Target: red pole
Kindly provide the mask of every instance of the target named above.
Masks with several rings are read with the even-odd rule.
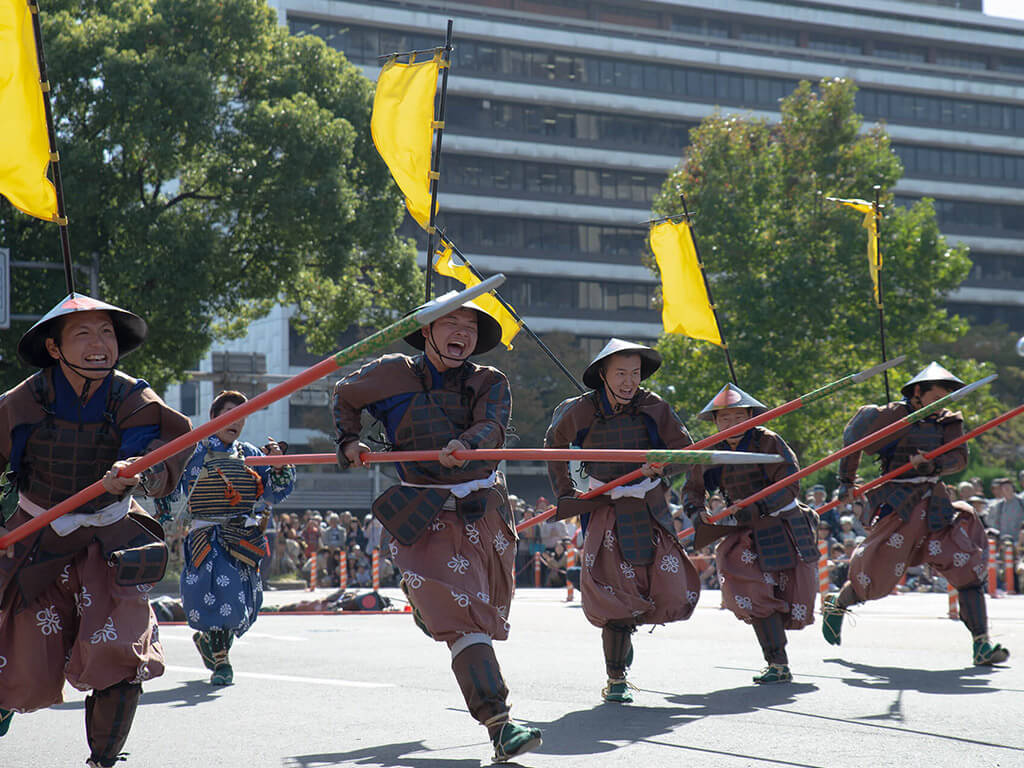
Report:
[[[576,555],[576,548],[570,546],[567,551],[566,581],[567,585],[567,593],[566,602],[572,602],[574,599],[574,586],[569,576],[569,569],[575,567]]]
[[[344,590],[347,586],[348,577],[347,570],[347,556],[346,552],[343,548],[339,553],[339,587]]]
[[[311,549],[310,564],[311,568],[310,573],[310,583],[307,591],[314,591],[317,587],[317,572],[318,568],[317,553],[315,549]]]
[[[1004,575],[1005,595],[1016,594],[1014,587],[1014,547],[1013,542],[1008,540],[1004,544]]]
[[[374,548],[372,552],[372,587],[375,591],[380,589],[380,553],[378,548]]]
[[[994,598],[998,597],[997,592],[997,543],[995,539],[989,538],[988,542],[989,546],[988,571],[988,591],[990,596]]]
[[[708,519],[709,523],[717,522],[813,473],[826,466],[850,454],[861,450],[874,443],[898,433],[915,423],[940,410],[948,404],[958,400],[995,379],[994,375],[974,382],[919,409],[891,424],[858,440],[853,443],[735,503]],[[684,538],[695,531],[692,527],[679,533],[679,538]],[[940,446],[947,450],[952,441],[946,446]]]
[[[384,328],[329,357],[300,373],[202,425],[138,458],[118,473],[122,477],[131,477],[187,449],[231,423],[262,409],[329,374],[345,364],[353,362],[402,337],[407,333],[452,311],[466,301],[494,289],[504,281],[504,275],[495,275],[479,284],[460,292],[450,299],[431,305]],[[53,507],[46,512],[0,538],[0,551],[47,525],[60,516],[76,509],[105,492],[101,481],[96,481]]]
[[[823,610],[825,596],[828,595],[830,580],[828,565],[828,541],[818,540],[819,558],[819,591],[821,610]]]
[[[534,553],[534,577],[535,587],[541,587],[541,556],[539,552]]]
[[[924,454],[929,461],[938,456],[1019,415],[1024,412],[1024,404],[1023,404],[969,431],[963,435],[931,451]],[[853,490],[852,495],[858,497],[879,486],[905,473],[913,467],[912,463],[909,462]],[[829,502],[817,510],[819,517],[837,506],[841,502],[837,499]]]

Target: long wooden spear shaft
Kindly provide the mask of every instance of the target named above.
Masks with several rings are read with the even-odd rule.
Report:
[[[709,447],[729,437],[741,434],[754,427],[796,410],[805,405],[830,395],[836,392],[867,380],[881,372],[900,364],[905,360],[905,356],[900,356],[891,360],[837,380],[815,390],[699,441],[690,446],[693,450]],[[581,498],[595,498],[621,485],[636,481],[643,477],[643,473],[638,469],[583,494]],[[521,522],[517,527],[518,532],[550,518],[555,514],[557,507],[551,507],[546,511]]]
[[[1024,403],[1011,410],[969,431],[963,435],[924,454],[925,459],[929,461],[963,444],[985,432],[1010,420],[1024,412]],[[896,478],[910,470],[914,466],[912,462],[908,462],[854,489],[851,495],[855,497],[859,497],[891,480]],[[837,499],[827,503],[817,510],[818,515],[822,515],[839,505],[841,501]]]
[[[263,393],[135,460],[119,472],[120,477],[132,477],[192,446],[231,423],[275,402],[347,364],[356,361],[453,311],[469,300],[495,289],[505,281],[504,275],[499,274],[459,293],[447,300],[434,302],[361,340]],[[47,525],[60,516],[76,509],[105,492],[101,481],[96,481],[44,513],[0,538],[0,549],[5,548]]]
[[[868,435],[853,443],[735,503],[708,519],[707,523],[714,523],[732,515],[744,507],[749,506],[830,464],[852,453],[862,450],[872,444],[889,437],[926,418],[949,404],[962,398],[996,379],[997,375],[993,374],[963,387],[909,414],[890,425]],[[679,533],[681,539],[694,532],[692,528]]]
[[[725,451],[634,449],[630,450],[598,449],[469,449],[453,451],[452,457],[467,461],[561,461],[578,460],[596,462],[623,462],[673,464],[767,464],[782,463],[782,457],[774,454]],[[364,452],[359,456],[364,463],[428,462],[439,460],[441,450],[419,450],[420,451]],[[309,454],[307,455],[261,456],[247,457],[244,462],[249,465],[282,465],[335,463],[337,459],[336,454]]]

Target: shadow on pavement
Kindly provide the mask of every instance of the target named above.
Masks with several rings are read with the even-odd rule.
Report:
[[[294,756],[285,759],[284,765],[288,768],[324,768],[343,765],[389,766],[396,768],[480,768],[481,759],[462,758],[458,759],[439,756],[441,750],[434,750],[426,748],[421,740],[401,743],[377,745],[347,752],[330,753]],[[488,742],[479,745],[482,756],[490,753],[491,748]],[[508,762],[502,765],[515,767],[517,763]]]
[[[862,677],[845,677],[839,678],[847,685],[858,688],[901,691],[914,690],[922,693],[946,695],[958,694],[995,693],[1003,690],[992,685],[989,676],[995,671],[993,667],[971,667],[942,670],[927,670],[876,666],[834,658],[823,661],[841,666]]]
[[[178,707],[192,707],[215,699],[224,688],[212,686],[204,680],[200,681],[187,681],[175,688],[150,691],[144,690],[140,699],[140,706],[144,706],[156,704],[166,704]],[[73,710],[84,709],[84,700],[79,700],[54,705],[51,709],[60,710]]]

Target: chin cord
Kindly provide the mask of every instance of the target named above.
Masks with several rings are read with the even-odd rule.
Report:
[[[81,400],[83,403],[88,399],[91,383],[95,381],[101,381],[111,374],[116,368],[119,358],[109,367],[90,368],[76,365],[68,361],[59,345],[56,345],[61,361],[70,368],[85,379],[85,384],[81,396]],[[102,375],[97,377],[88,376],[87,373],[102,373]]]
[[[446,355],[440,351],[433,338],[433,332],[432,325],[428,327],[427,340],[432,348],[441,360],[446,361],[453,361],[461,366],[469,357],[463,358],[454,357]]]

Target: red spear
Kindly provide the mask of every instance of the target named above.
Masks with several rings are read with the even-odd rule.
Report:
[[[752,428],[798,409],[802,406],[832,394],[837,391],[862,382],[879,373],[901,364],[905,361],[905,356],[901,356],[851,375],[844,377],[724,430],[694,443],[690,448],[695,449],[705,448],[729,437],[743,433]],[[588,499],[602,495],[614,488],[640,479],[644,474],[638,469],[582,494],[581,498]],[[558,509],[554,506],[541,513],[519,523],[515,529],[519,532],[550,518]]]
[[[925,459],[929,461],[965,443],[983,433],[1021,414],[1024,410],[1024,403],[1011,410],[971,430],[963,435],[924,454]],[[908,462],[893,470],[856,488],[851,492],[852,496],[857,497],[861,496],[910,470],[913,466],[913,462]],[[837,499],[827,503],[817,510],[818,514],[822,515],[839,505],[841,501]]]
[[[951,403],[960,399],[996,379],[997,375],[993,374],[963,387],[911,413],[886,427],[880,429],[802,469],[733,504],[721,512],[709,518],[706,522],[711,523],[717,522],[758,501],[786,487],[847,455],[861,450],[874,443],[891,436],[924,419]],[[692,527],[681,532],[678,537],[684,538],[695,531]]]
[[[364,357],[371,352],[387,345],[453,311],[469,300],[495,289],[505,281],[504,275],[498,274],[443,301],[436,301],[355,343],[278,385],[135,460],[119,472],[120,477],[131,477],[187,449],[231,423],[271,404],[349,363]],[[49,510],[0,538],[0,551],[45,526],[57,518],[80,507],[105,492],[101,481],[96,481],[53,507]]]

